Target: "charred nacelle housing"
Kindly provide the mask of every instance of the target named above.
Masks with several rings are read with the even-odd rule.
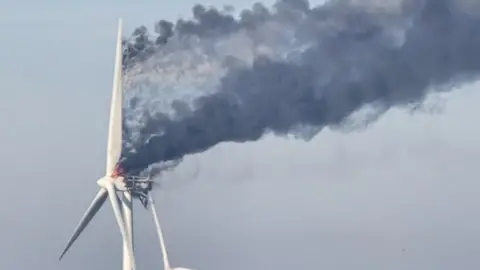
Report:
[[[132,197],[139,199],[144,207],[147,208],[148,204],[148,193],[152,188],[153,183],[152,179],[151,179],[147,177],[129,176],[125,176],[124,180],[126,187],[126,188],[132,195]]]

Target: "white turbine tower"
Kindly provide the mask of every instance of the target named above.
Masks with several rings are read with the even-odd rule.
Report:
[[[151,208],[151,210],[156,227],[158,236],[159,238],[162,254],[164,266],[164,270],[191,270],[193,269],[183,268],[184,267],[171,268],[170,265],[168,257],[164,240],[163,234],[159,220],[155,210],[154,201],[151,195],[152,194],[148,194],[149,199]]]
[[[113,86],[110,114],[108,137],[107,157],[106,168],[106,175],[98,180],[97,183],[100,187],[100,189],[87,210],[74,232],[65,249],[59,259],[63,257],[104,203],[108,197],[112,205],[116,220],[123,239],[123,270],[136,270],[133,249],[132,197],[130,190],[127,185],[128,181],[121,173],[121,168],[117,167],[118,162],[122,151],[122,22],[119,18],[115,60],[115,64]],[[123,210],[120,208],[119,199],[116,192],[123,192],[122,201]]]

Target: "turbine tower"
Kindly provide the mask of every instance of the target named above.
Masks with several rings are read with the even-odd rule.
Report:
[[[109,198],[123,241],[123,270],[136,270],[133,248],[132,196],[133,189],[138,180],[134,179],[130,180],[125,177],[121,168],[117,165],[121,156],[122,148],[122,48],[122,22],[119,18],[115,60],[115,64],[113,86],[109,123],[106,168],[106,174],[96,182],[100,188],[78,225],[60,257],[60,261],[62,258],[89,223],[107,199]],[[122,192],[122,207],[120,207],[120,199],[116,192]]]

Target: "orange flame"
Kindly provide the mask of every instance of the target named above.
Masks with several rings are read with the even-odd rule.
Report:
[[[118,165],[117,165],[114,171],[113,171],[111,176],[114,178],[116,178],[122,176],[124,172],[122,168]]]

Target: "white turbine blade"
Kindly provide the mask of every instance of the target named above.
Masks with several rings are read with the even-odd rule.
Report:
[[[73,234],[66,247],[62,253],[59,259],[60,261],[62,258],[73,244],[74,242],[79,236],[89,223],[90,221],[95,215],[101,207],[105,201],[107,197],[107,190],[101,188],[95,197],[82,218],[75,230]]]
[[[163,259],[164,265],[164,270],[194,270],[189,268],[179,267],[171,268],[169,263],[168,256],[164,239],[163,234],[158,216],[155,207],[154,201],[152,195],[149,193],[148,195],[150,203],[152,214],[156,227],[157,232],[159,239],[162,252]]]
[[[117,42],[116,46],[114,74],[112,94],[110,114],[107,153],[107,157],[106,174],[109,175],[113,172],[121,154],[122,148],[122,72],[122,61],[123,57],[122,50],[122,20],[119,18],[118,27]]]
[[[170,270],[170,264],[169,262],[165,244],[161,227],[156,211],[153,198],[151,194],[149,192],[148,196],[150,201],[151,210],[153,218],[155,223],[158,236],[161,248],[164,266],[164,270]]]
[[[128,247],[128,254],[131,260],[132,269],[134,270],[136,269],[135,260],[133,252],[133,247],[131,241],[129,240],[130,238],[127,232],[122,213],[120,209],[119,199],[116,193],[114,186],[111,183],[105,186],[108,192],[110,201],[112,205],[113,211],[118,225],[123,239],[123,241]]]

